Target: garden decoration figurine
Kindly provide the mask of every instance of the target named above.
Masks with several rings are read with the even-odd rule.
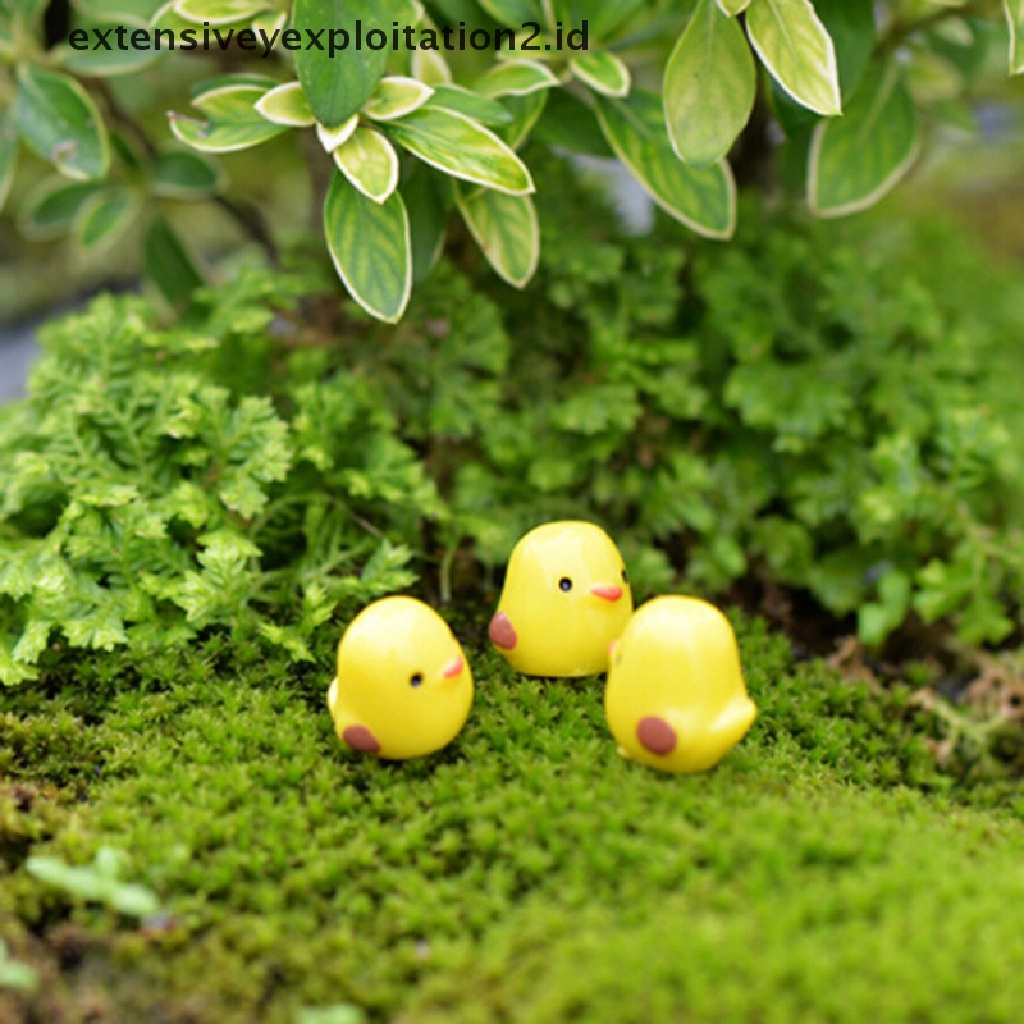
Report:
[[[336,676],[329,688],[327,701],[340,740],[354,750],[391,759],[404,759],[431,754],[453,741],[467,719],[473,698],[473,678],[462,648],[443,619],[429,605],[408,596],[391,596],[370,604],[350,623],[339,644]]]
[[[489,637],[516,670],[532,676],[575,677],[607,671],[609,643],[620,636],[632,613],[632,596],[622,556],[608,535],[594,523],[567,521],[545,524],[527,533],[517,544],[512,553],[497,610],[489,626]]]
[[[605,694],[605,715],[622,755],[652,767],[675,772],[700,772],[713,766],[746,734],[756,715],[756,708],[745,689],[735,635],[727,619],[718,609],[700,599],[678,596],[661,596],[646,603],[635,613],[618,642],[613,644]]]

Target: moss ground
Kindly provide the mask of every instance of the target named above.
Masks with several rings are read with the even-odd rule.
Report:
[[[34,997],[0,991],[0,1021],[295,1022],[563,1022],[713,1022],[1018,1021],[1024,945],[1018,910],[1024,898],[1024,803],[1012,787],[960,793],[932,770],[895,706],[809,662],[793,663],[786,642],[749,623],[739,630],[749,687],[762,712],[751,734],[714,772],[699,777],[666,777],[620,760],[603,724],[600,681],[544,682],[520,678],[483,648],[481,625],[468,629],[477,685],[475,711],[457,743],[432,758],[400,765],[357,759],[338,746],[322,703],[330,652],[304,675],[286,671],[251,645],[212,640],[199,650],[126,669],[107,659],[52,670],[43,681],[0,695],[0,928],[12,957],[35,965],[44,982]],[[131,877],[155,889],[167,913],[141,925],[37,883],[24,868],[30,850],[83,864],[104,844],[131,855]]]

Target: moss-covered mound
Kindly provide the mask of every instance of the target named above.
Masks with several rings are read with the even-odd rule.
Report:
[[[1024,949],[1018,911],[1024,896],[1022,805],[972,809],[941,783],[891,707],[811,663],[793,664],[786,643],[752,624],[740,629],[749,687],[761,710],[752,733],[712,774],[668,777],[620,760],[603,721],[600,680],[545,682],[518,677],[481,645],[482,626],[462,627],[478,681],[475,711],[457,742],[433,758],[402,764],[359,759],[340,748],[323,705],[330,653],[305,677],[217,640],[179,657],[136,665],[130,681],[90,663],[62,681],[55,672],[0,699],[0,933],[12,958],[34,966],[43,982],[34,995],[0,990],[0,1020],[223,1022],[357,1021],[448,1022],[729,1022],[898,1020],[1016,1022]],[[139,922],[40,882],[25,867],[30,852],[87,864],[103,845],[130,853],[129,879],[152,887],[166,912]]]

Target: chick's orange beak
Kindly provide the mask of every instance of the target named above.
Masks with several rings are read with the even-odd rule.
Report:
[[[602,584],[591,587],[591,593],[603,599],[613,602],[619,600],[623,593],[623,589],[616,585],[608,585]]]
[[[443,667],[442,672],[443,678],[450,679],[457,677],[462,671],[464,667],[464,660],[462,656],[457,656],[447,662]]]

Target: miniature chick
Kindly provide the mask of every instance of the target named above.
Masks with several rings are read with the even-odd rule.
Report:
[[[339,644],[336,675],[326,697],[339,739],[354,750],[391,759],[404,759],[426,755],[444,747],[457,736],[468,716],[473,697],[472,674],[459,643],[441,617],[423,602],[406,596],[391,596],[368,605],[350,624]]]
[[[497,611],[489,626],[489,637],[516,670],[532,676],[575,677],[607,671],[609,643],[620,636],[632,612],[632,596],[621,554],[605,532],[591,523],[567,521],[545,524],[527,533],[513,549]]]
[[[652,767],[675,772],[700,772],[713,766],[746,734],[756,715],[756,707],[746,693],[735,635],[727,619],[718,609],[700,599],[678,596],[661,596],[646,603],[636,612],[617,643],[613,644],[605,694],[605,715],[622,755]]]

